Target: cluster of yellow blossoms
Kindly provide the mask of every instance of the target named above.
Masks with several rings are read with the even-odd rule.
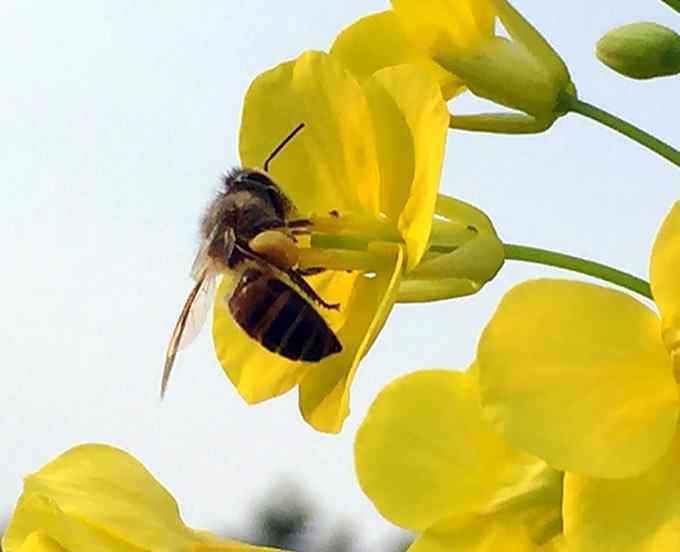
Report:
[[[385,517],[398,525],[422,532],[410,552],[454,550],[573,551],[646,551],[677,550],[680,544],[680,440],[678,436],[680,346],[680,203],[676,203],[660,228],[651,256],[651,284],[656,310],[619,291],[587,283],[553,279],[537,279],[520,284],[508,292],[480,337],[475,362],[464,372],[433,370],[413,373],[396,380],[379,394],[362,424],[355,442],[356,469],[362,488]]]
[[[300,412],[309,425],[323,432],[339,432],[349,412],[349,387],[359,364],[375,340],[395,303],[435,301],[475,293],[501,269],[508,252],[484,212],[438,192],[447,132],[449,128],[504,133],[541,132],[566,112],[584,110],[564,63],[543,37],[505,0],[392,0],[392,9],[362,18],[341,32],[327,52],[308,51],[257,76],[245,95],[240,138],[241,163],[247,168],[261,165],[281,137],[303,121],[306,130],[288,144],[269,172],[302,216],[312,221],[312,235],[301,240],[300,268],[326,267],[307,281],[328,302],[343,308],[322,313],[344,349],[316,363],[289,360],[267,350],[241,330],[218,299],[213,310],[213,341],[219,363],[247,403],[264,401],[298,387]],[[651,256],[651,306],[623,292],[582,282],[548,279],[525,282],[508,292],[480,337],[476,357],[467,370],[426,370],[406,375],[389,384],[374,401],[355,438],[355,463],[360,486],[387,520],[418,533],[410,552],[477,551],[648,551],[680,549],[680,438],[678,434],[680,355],[680,204],[676,204],[660,228]],[[223,540],[184,525],[174,499],[134,458],[107,445],[83,445],[67,451],[28,478],[2,543],[5,552],[178,551],[241,551],[265,549]],[[466,89],[512,111],[469,115],[450,114],[446,101]],[[679,165],[678,152],[667,146],[656,152]],[[626,65],[616,49],[603,47],[612,64]],[[225,273],[217,293],[225,296],[234,279]],[[495,32],[500,21],[508,37]]]

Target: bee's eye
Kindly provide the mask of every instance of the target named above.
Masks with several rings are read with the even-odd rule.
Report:
[[[248,285],[258,279],[262,276],[262,272],[260,270],[253,268],[248,268],[242,275],[240,281],[240,285],[244,287]]]

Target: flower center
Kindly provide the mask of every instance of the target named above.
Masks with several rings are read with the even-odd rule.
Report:
[[[403,240],[394,224],[386,218],[379,218],[356,214],[331,212],[327,215],[312,214],[307,218],[310,222],[308,239],[305,247],[299,249],[299,267],[304,270],[313,270],[317,268],[341,271],[356,271],[364,273],[374,273],[385,269],[385,258],[370,245],[377,242],[403,244]]]

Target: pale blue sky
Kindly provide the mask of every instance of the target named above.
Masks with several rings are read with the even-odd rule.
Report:
[[[190,284],[188,272],[196,244],[197,221],[224,170],[238,163],[237,140],[242,96],[250,80],[262,71],[309,48],[326,49],[337,31],[360,15],[386,7],[377,0],[323,2],[219,1],[112,2],[4,0],[0,8],[0,187],[0,234],[6,259],[0,296],[4,314],[0,320],[0,399],[4,460],[0,476],[0,512],[9,510],[19,493],[21,476],[78,441],[105,441],[134,453],[177,497],[189,524],[216,528],[240,526],[252,502],[281,476],[298,480],[320,500],[330,516],[350,522],[365,533],[364,546],[381,539],[388,527],[360,491],[353,476],[352,437],[373,396],[392,377],[423,367],[463,368],[473,356],[477,336],[503,291],[520,279],[553,272],[509,262],[498,278],[476,297],[432,305],[398,306],[360,370],[351,394],[352,413],[340,437],[317,434],[299,419],[295,392],[257,407],[246,407],[214,361],[207,332],[180,359],[166,401],[158,403],[158,385],[166,340]],[[569,115],[543,135],[515,137],[451,133],[441,189],[486,209],[504,240],[552,248],[595,258],[646,277],[648,251],[659,222],[680,192],[678,172],[662,160],[589,121]],[[634,83],[608,71],[591,55],[594,42],[611,26],[646,18],[680,28],[680,18],[660,2],[648,0],[545,2],[518,0],[514,3],[545,35],[565,58],[582,98],[625,116],[678,147],[680,78]],[[462,97],[451,108],[462,112],[486,107],[477,101]]]

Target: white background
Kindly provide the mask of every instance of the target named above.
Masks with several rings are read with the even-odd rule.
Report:
[[[190,283],[187,273],[194,254],[198,216],[217,187],[220,174],[237,163],[237,140],[242,96],[250,80],[260,72],[309,48],[327,48],[338,30],[361,15],[387,6],[374,0],[272,2],[267,0],[179,2],[3,0],[0,6],[0,237],[3,253],[0,294],[0,433],[4,453],[0,473],[0,512],[9,512],[20,491],[21,476],[77,442],[100,441],[121,446],[136,455],[175,495],[189,524],[221,530],[246,523],[253,501],[283,477],[297,482],[315,496],[331,520],[347,522],[363,533],[364,548],[391,532],[358,488],[353,474],[352,437],[373,396],[392,377],[423,367],[464,368],[473,355],[477,337],[503,291],[518,280],[542,274],[567,274],[512,262],[478,296],[434,305],[398,306],[359,371],[352,390],[351,415],[339,437],[315,433],[298,417],[296,392],[253,408],[244,405],[214,360],[207,332],[180,358],[166,401],[158,403],[158,387],[165,344]],[[518,137],[450,133],[442,190],[486,209],[504,240],[556,249],[593,258],[646,277],[649,247],[660,221],[680,192],[678,170],[629,141],[573,114],[562,119],[546,134]],[[635,83],[606,70],[592,55],[593,43],[611,26],[648,18],[680,29],[680,18],[659,1],[547,2],[517,0],[515,4],[544,34],[565,58],[582,98],[618,113],[676,146],[680,145],[680,78]],[[461,98],[450,107],[458,113],[489,108],[477,100]]]

